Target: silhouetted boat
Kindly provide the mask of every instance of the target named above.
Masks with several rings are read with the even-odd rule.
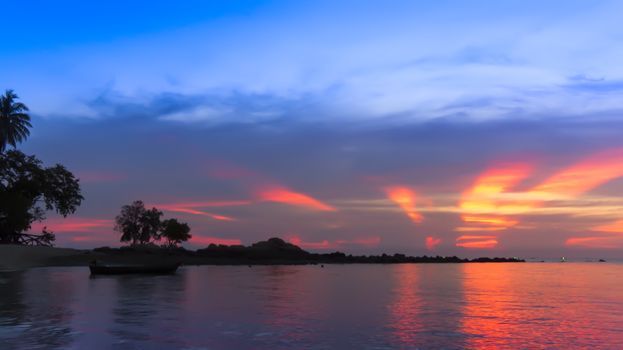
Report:
[[[137,265],[107,265],[92,263],[89,266],[91,274],[104,274],[108,275],[123,274],[174,274],[180,265],[180,263]]]

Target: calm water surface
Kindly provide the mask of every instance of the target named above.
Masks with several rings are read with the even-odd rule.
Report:
[[[242,348],[265,349],[294,348],[336,349],[438,348],[461,349],[580,348],[623,349],[623,264],[599,263],[533,263],[519,264],[501,263],[496,264],[358,265],[236,267],[232,266],[183,267],[173,276],[130,276],[90,277],[87,268],[43,268],[0,274],[0,349],[235,349]]]

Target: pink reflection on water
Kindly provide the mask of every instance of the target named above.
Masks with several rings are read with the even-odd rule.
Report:
[[[604,270],[604,266],[597,264],[543,264],[530,266],[533,273],[525,274],[526,264],[501,264],[464,264],[465,277],[463,281],[465,292],[465,307],[461,325],[463,333],[468,334],[467,347],[477,349],[499,349],[501,344],[510,349],[529,348],[555,348],[563,344],[574,344],[579,348],[584,344],[594,344],[599,343],[605,348],[616,348],[615,344],[620,341],[621,334],[616,331],[617,326],[623,320],[623,316],[608,311],[608,304],[615,303],[621,299],[622,295],[617,295],[616,280],[607,281],[608,270]],[[596,325],[595,314],[601,315]]]
[[[417,333],[422,327],[422,321],[420,313],[422,301],[418,291],[419,277],[418,266],[413,264],[399,264],[393,270],[395,275],[396,285],[394,292],[395,298],[393,302],[388,306],[390,314],[390,320],[393,335],[404,345],[413,344],[417,337]]]

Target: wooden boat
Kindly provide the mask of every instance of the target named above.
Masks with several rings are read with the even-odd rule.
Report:
[[[156,264],[136,265],[108,265],[92,262],[89,266],[91,274],[111,275],[124,274],[171,274],[175,273],[181,263]]]

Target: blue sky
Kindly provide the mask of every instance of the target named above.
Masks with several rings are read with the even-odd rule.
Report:
[[[618,168],[602,163],[607,151],[623,146],[618,135],[623,107],[623,27],[619,24],[623,3],[616,1],[196,1],[158,2],[19,1],[2,3],[3,12],[13,14],[2,21],[10,31],[0,48],[0,88],[13,88],[31,108],[35,127],[24,149],[40,155],[47,162],[62,162],[81,175],[87,199],[76,218],[86,223],[112,219],[121,205],[138,198],[179,210],[175,213],[192,223],[197,236],[254,241],[272,232],[308,242],[310,247],[350,249],[389,250],[408,246],[409,254],[425,251],[428,236],[441,252],[465,254],[459,237],[476,236],[498,241],[495,248],[513,252],[540,249],[558,254],[561,249],[609,248],[623,246],[623,236],[606,236],[603,226],[618,219],[609,211],[598,220],[583,218],[566,232],[549,233],[553,224],[579,215],[568,208],[584,204],[600,210],[610,210],[595,203],[623,194]],[[528,163],[537,169],[502,196],[532,196],[531,187],[574,165],[597,164],[608,175],[597,185],[573,192],[575,204],[548,203],[548,217],[541,203],[527,212],[513,213],[519,223],[511,227],[466,227],[462,204],[477,181],[509,161]],[[411,189],[417,211],[423,213],[424,222],[410,222],[388,192],[398,187]],[[95,244],[86,238],[105,233],[110,228],[83,226],[85,232],[66,231],[64,244]],[[247,202],[215,209],[236,219],[229,222],[191,211],[206,210],[222,200]]]
[[[546,115],[566,116],[591,112],[607,114],[622,107],[618,94],[623,87],[623,74],[617,63],[622,53],[620,42],[623,31],[618,23],[621,4],[613,1],[554,1],[546,2],[506,1],[502,3],[487,1],[395,2],[251,1],[215,2],[181,1],[173,3],[147,2],[107,2],[103,4],[75,1],[47,2],[26,1],[3,4],[7,12],[29,14],[26,22],[19,16],[11,16],[5,26],[16,29],[2,46],[1,75],[6,84],[16,89],[46,116],[97,117],[99,113],[88,107],[88,102],[103,94],[140,101],[164,92],[229,97],[233,95],[269,95],[286,103],[299,102],[321,109],[333,117],[423,119],[453,116],[478,119]],[[204,106],[204,117],[192,116],[187,119],[227,118],[232,105]],[[282,113],[278,107],[255,112],[262,116]]]

